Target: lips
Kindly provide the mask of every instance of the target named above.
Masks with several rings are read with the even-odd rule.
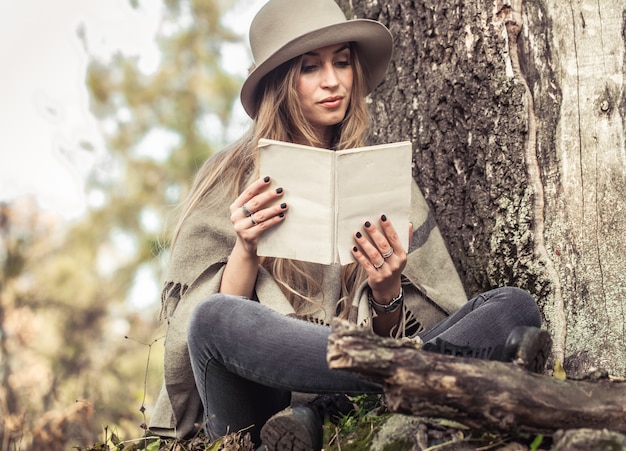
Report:
[[[322,100],[323,101],[317,102],[322,106],[328,108],[335,108],[340,106],[343,100],[343,96],[332,96],[334,97],[329,97]]]

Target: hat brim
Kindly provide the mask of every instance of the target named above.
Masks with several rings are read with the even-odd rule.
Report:
[[[330,45],[346,42],[355,42],[360,59],[363,63],[366,82],[366,95],[377,87],[384,77],[391,57],[393,45],[392,35],[386,27],[379,22],[367,19],[355,19],[319,29],[301,36],[285,45],[261,63],[249,74],[242,87],[240,97],[245,111],[251,118],[255,115],[257,88],[263,77],[282,64],[298,56],[310,51]]]

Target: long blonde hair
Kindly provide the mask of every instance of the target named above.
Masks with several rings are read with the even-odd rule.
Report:
[[[320,147],[324,145],[320,140],[305,117],[298,99],[296,87],[301,68],[301,55],[281,65],[266,76],[260,84],[253,125],[249,131],[239,140],[210,158],[200,168],[184,206],[173,236],[172,243],[173,248],[184,221],[205,196],[210,196],[209,203],[221,204],[226,197],[230,204],[255,178],[259,177],[257,163],[257,146],[260,138],[291,142],[298,140],[303,144]],[[262,266],[270,272],[298,314],[309,315],[322,308],[313,298],[316,294],[324,292],[318,279],[312,275],[313,264],[293,260],[263,257],[261,261]],[[351,99],[344,120],[334,127],[331,147],[337,150],[358,147],[366,144],[369,117],[365,103],[365,80],[362,66],[355,48],[351,44],[351,63],[353,71],[353,83]],[[347,300],[352,298],[357,287],[367,276],[357,263],[342,267],[342,295],[337,310],[343,318],[348,315]]]

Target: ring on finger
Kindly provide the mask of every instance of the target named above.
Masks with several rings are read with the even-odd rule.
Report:
[[[384,259],[379,263],[381,264],[377,264],[373,263],[374,268],[378,270],[380,268],[384,265],[385,262]]]
[[[253,213],[247,207],[245,203],[242,206],[242,210],[245,216],[250,217]]]
[[[250,219],[253,225],[257,225],[258,223],[258,221],[254,218],[254,214],[252,212],[249,216]]]
[[[390,251],[384,252],[386,253],[381,254],[384,259],[386,259],[390,257],[394,252],[394,250],[391,246],[389,250]]]

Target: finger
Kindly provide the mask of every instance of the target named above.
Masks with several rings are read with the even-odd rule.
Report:
[[[380,226],[383,231],[385,236],[388,241],[389,245],[394,249],[394,254],[398,255],[399,253],[407,251],[403,247],[402,243],[398,234],[395,228],[388,218],[383,214],[380,218]],[[412,225],[410,233],[412,234]]]
[[[378,271],[384,266],[384,259],[378,249],[369,241],[367,237],[360,232],[356,232],[354,236],[356,242],[361,252],[367,261],[362,264],[366,269],[371,268]]]
[[[267,178],[257,180],[246,189],[230,206],[231,216],[233,222],[241,218],[248,217],[253,213],[257,212],[266,206],[271,204],[284,195],[284,191],[282,187],[276,188],[274,191],[269,189],[269,178]]]
[[[284,191],[282,187],[280,187],[274,190],[267,190],[260,193],[255,196],[245,203],[246,209],[255,214],[259,213],[263,210],[270,205],[275,204],[276,200],[284,195]],[[265,217],[269,216],[271,212],[267,211],[263,213]],[[242,206],[241,210],[242,214],[245,213]]]
[[[274,220],[278,217],[278,218],[282,219],[288,208],[287,204],[283,202],[279,205],[277,205],[266,208],[261,209],[251,215],[249,219],[253,226],[260,226],[264,224]],[[273,225],[273,222],[269,223]]]
[[[271,181],[269,176],[266,176],[255,181],[248,186],[233,202],[229,207],[231,218],[233,224],[242,217],[247,217],[250,213],[255,212],[251,204],[247,204],[253,197],[267,189]],[[246,205],[245,209],[242,207]]]
[[[384,267],[384,261],[381,257],[381,266],[378,268],[376,268],[368,256],[357,246],[353,246],[352,253],[357,262],[365,269],[368,274],[368,278],[376,277],[381,278],[380,270]]]
[[[385,233],[369,221],[364,222],[364,229],[368,235],[370,239],[377,249],[383,258],[388,258],[392,255],[394,251],[393,247]]]
[[[237,208],[241,208],[243,204],[248,202],[254,197],[267,189],[270,184],[271,180],[269,176],[267,176],[258,179],[249,185],[237,198],[232,204]]]
[[[259,235],[263,231],[275,225],[283,220],[288,209],[288,205],[284,202],[279,205],[274,206],[259,210],[247,217],[244,217],[237,220],[235,226],[235,230],[239,233],[248,230],[254,229],[253,236]]]

